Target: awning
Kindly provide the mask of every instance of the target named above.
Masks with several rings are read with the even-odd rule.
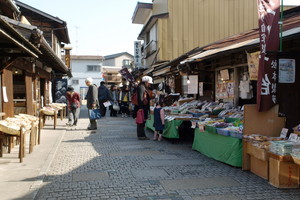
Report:
[[[152,72],[153,72],[154,69],[167,63],[169,62],[161,62],[163,63],[156,64],[151,66],[147,69],[144,71],[143,70],[143,75],[146,75]]]
[[[0,49],[4,49],[2,55],[6,55],[5,54],[9,57],[15,55],[26,57],[33,57],[37,58],[40,53],[41,53],[37,47],[36,47],[31,43],[22,35],[11,26],[3,17],[4,16],[0,16]],[[14,50],[13,52],[10,50]]]
[[[225,47],[214,49],[213,49],[198,53],[197,54],[190,57],[179,63],[182,64],[183,64],[187,62],[197,61],[201,61],[203,59],[211,56],[215,56],[220,53],[223,53],[227,51],[234,50],[238,50],[241,48],[246,48],[254,45],[258,45],[259,43],[259,38],[255,38],[257,39],[252,39],[237,43]],[[291,29],[283,32],[283,37],[288,37],[296,34],[300,34],[300,27],[296,27],[296,28]]]
[[[168,67],[165,67],[161,69],[154,72],[153,71],[153,76],[158,76],[166,73],[170,71],[171,66],[166,66]]]
[[[234,49],[238,49],[242,47],[245,47],[257,44],[259,43],[259,39],[252,39],[250,40],[249,40],[238,43],[228,46],[221,48],[214,49],[205,51],[192,56],[188,58],[181,62],[179,63],[182,64],[183,64],[187,62],[196,61],[200,61],[200,60],[209,56],[213,55],[230,50]]]

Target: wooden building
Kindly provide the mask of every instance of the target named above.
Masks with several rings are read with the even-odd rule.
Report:
[[[0,7],[2,15],[0,16],[1,34],[0,61],[1,59],[1,94],[2,112],[5,112],[6,117],[11,117],[15,114],[24,113],[36,115],[41,106],[51,102],[51,81],[56,77],[71,76],[71,73],[59,56],[60,52],[59,48],[53,48],[57,43],[61,48],[61,42],[52,43],[52,47],[44,37],[49,31],[41,31],[40,27],[36,26],[42,23],[49,23],[53,28],[57,23],[52,16],[48,16],[48,20],[41,19],[40,23],[35,25],[27,19],[27,17],[21,12],[20,7],[26,4],[20,4],[16,5],[14,1],[8,1],[0,0],[1,7]],[[30,15],[40,15],[41,11],[31,8]],[[65,36],[64,43],[70,43],[66,32],[64,32]],[[53,34],[58,34],[50,30],[50,35]],[[56,36],[51,38],[61,38]],[[57,40],[62,42],[62,39]]]

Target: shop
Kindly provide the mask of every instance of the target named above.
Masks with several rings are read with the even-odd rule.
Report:
[[[175,77],[180,75],[181,83],[180,94],[185,97],[175,101],[171,107],[166,107],[166,110],[172,110],[166,116],[168,124],[163,136],[177,136],[179,119],[185,115],[184,121],[190,119],[194,133],[193,149],[209,157],[233,166],[240,167],[244,170],[248,170],[269,181],[271,185],[280,188],[299,188],[299,168],[300,148],[298,135],[299,131],[300,117],[299,111],[300,107],[299,91],[300,85],[299,73],[300,53],[300,6],[284,12],[283,43],[283,52],[277,55],[278,66],[277,99],[276,106],[266,112],[258,112],[256,106],[258,65],[259,37],[258,30],[252,30],[238,34],[202,48],[197,52],[180,61],[174,72]],[[175,134],[171,134],[169,126],[173,123]],[[178,101],[191,100],[180,105]],[[151,128],[150,121],[147,128]]]

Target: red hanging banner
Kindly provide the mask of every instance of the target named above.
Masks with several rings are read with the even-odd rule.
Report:
[[[277,61],[276,54],[278,50],[279,46],[279,28],[280,2],[279,0],[257,0],[258,7],[259,23],[260,52],[259,63],[259,67],[257,85],[257,105],[258,111],[265,111],[271,108],[276,104],[277,77]]]

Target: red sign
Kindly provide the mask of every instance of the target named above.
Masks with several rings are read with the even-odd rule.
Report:
[[[277,69],[278,65],[277,62],[276,53],[279,47],[279,25],[280,5],[279,0],[257,0],[258,5],[259,23],[260,46],[259,69],[258,73],[257,90],[257,107],[259,111],[266,111],[272,107],[276,104],[277,76]]]

